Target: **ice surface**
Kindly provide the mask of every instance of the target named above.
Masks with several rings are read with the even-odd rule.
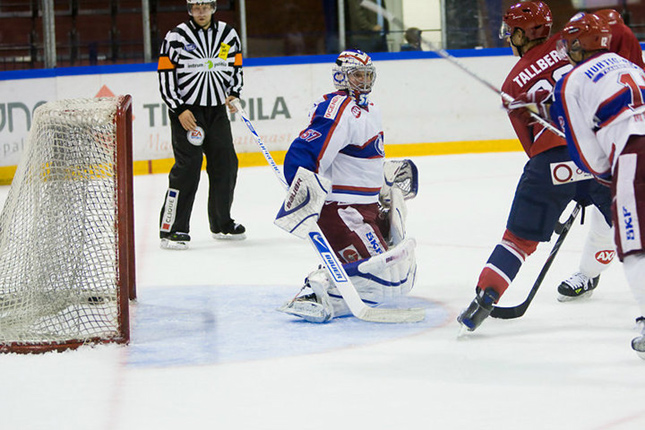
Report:
[[[415,157],[420,173],[419,196],[409,203],[408,233],[417,239],[418,281],[405,305],[426,306],[428,319],[420,324],[385,325],[344,318],[322,325],[308,324],[274,310],[297,292],[306,274],[319,263],[308,244],[288,235],[272,224],[284,194],[269,167],[240,169],[233,215],[248,228],[246,242],[218,242],[209,237],[205,203],[206,181],[202,180],[193,214],[190,251],[161,250],[157,233],[158,215],[167,183],[166,175],[136,176],[135,184],[138,302],[132,306],[133,341],[127,348],[113,345],[31,356],[0,355],[0,429],[128,430],[133,429],[396,429],[419,428],[472,430],[495,429],[639,430],[645,428],[645,363],[629,348],[638,311],[618,263],[606,270],[592,299],[581,303],[559,303],[556,299],[556,284],[576,270],[586,227],[575,224],[525,317],[514,320],[486,320],[479,329],[458,339],[456,316],[472,299],[477,275],[503,231],[512,196],[526,158],[520,153]],[[500,304],[507,306],[523,301],[553,244],[543,244],[527,262]],[[9,187],[0,187],[0,201],[4,201]]]

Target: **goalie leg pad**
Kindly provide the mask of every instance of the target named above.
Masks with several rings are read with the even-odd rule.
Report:
[[[387,212],[389,223],[389,231],[388,244],[392,247],[397,245],[405,239],[406,234],[405,225],[407,217],[407,207],[401,190],[396,187],[392,187],[390,190],[390,206]]]
[[[417,265],[415,255],[416,242],[413,238],[408,238],[386,252],[368,259],[345,265],[346,270],[362,299],[376,303],[407,294],[414,286]]]
[[[347,272],[362,299],[372,305],[407,294],[413,287],[416,275],[415,242],[411,237],[403,240],[400,244],[384,253],[370,258],[344,265]],[[310,322],[321,323],[327,322],[333,318],[351,315],[351,311],[339,292],[330,280],[326,269],[319,269],[309,274],[305,286],[312,288],[313,294],[302,296],[284,304],[279,311],[302,318]]]

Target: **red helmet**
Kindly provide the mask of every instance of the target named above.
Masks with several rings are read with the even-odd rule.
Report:
[[[550,9],[546,4],[541,1],[527,1],[512,5],[507,11],[503,17],[502,27],[500,29],[500,38],[505,38],[510,36],[516,28],[521,28],[529,41],[549,37],[553,22]]]
[[[610,26],[615,25],[619,23],[624,24],[623,19],[619,12],[613,9],[602,9],[604,10],[599,10],[593,13],[607,22]]]
[[[594,14],[578,13],[567,23],[562,31],[562,37],[559,50],[565,49],[567,54],[571,51],[581,50],[589,52],[590,51],[605,50],[609,49],[611,40],[611,32],[608,23]]]

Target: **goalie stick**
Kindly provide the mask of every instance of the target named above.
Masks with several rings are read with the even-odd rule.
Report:
[[[425,317],[425,310],[421,308],[391,309],[373,308],[365,305],[342,265],[336,256],[328,241],[318,226],[314,223],[312,229],[308,232],[307,237],[327,270],[330,278],[342,296],[354,316],[364,321],[387,323],[405,323],[422,321]],[[238,98],[233,103],[273,171],[284,187],[288,189],[288,185],[282,173],[259,135],[254,128],[241,104]]]
[[[467,74],[475,79],[499,95],[509,104],[516,100],[513,97],[497,88],[496,86],[478,75],[459,62],[456,58],[443,49],[436,47],[433,43],[422,37],[421,41],[430,48],[430,50],[459,68]],[[403,30],[406,28],[403,22],[387,10],[373,2],[368,0],[363,0],[360,5],[365,8],[381,15],[391,23]],[[565,134],[548,121],[532,110],[528,109],[532,118],[544,127],[560,137],[564,138]]]
[[[521,304],[511,307],[502,307],[494,306],[490,316],[495,318],[504,319],[512,319],[520,317],[524,315],[535,295],[555,258],[575,219],[582,208],[581,203],[577,203],[568,219],[561,225],[557,226],[556,231],[560,228],[559,236],[526,299]]]

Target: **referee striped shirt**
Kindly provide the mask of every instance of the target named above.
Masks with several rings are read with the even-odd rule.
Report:
[[[214,20],[207,29],[202,29],[191,19],[168,32],[162,44],[158,65],[158,72],[161,96],[170,109],[178,115],[191,106],[214,106],[224,104],[228,95],[239,97],[243,82],[241,44],[236,31],[226,23]]]

